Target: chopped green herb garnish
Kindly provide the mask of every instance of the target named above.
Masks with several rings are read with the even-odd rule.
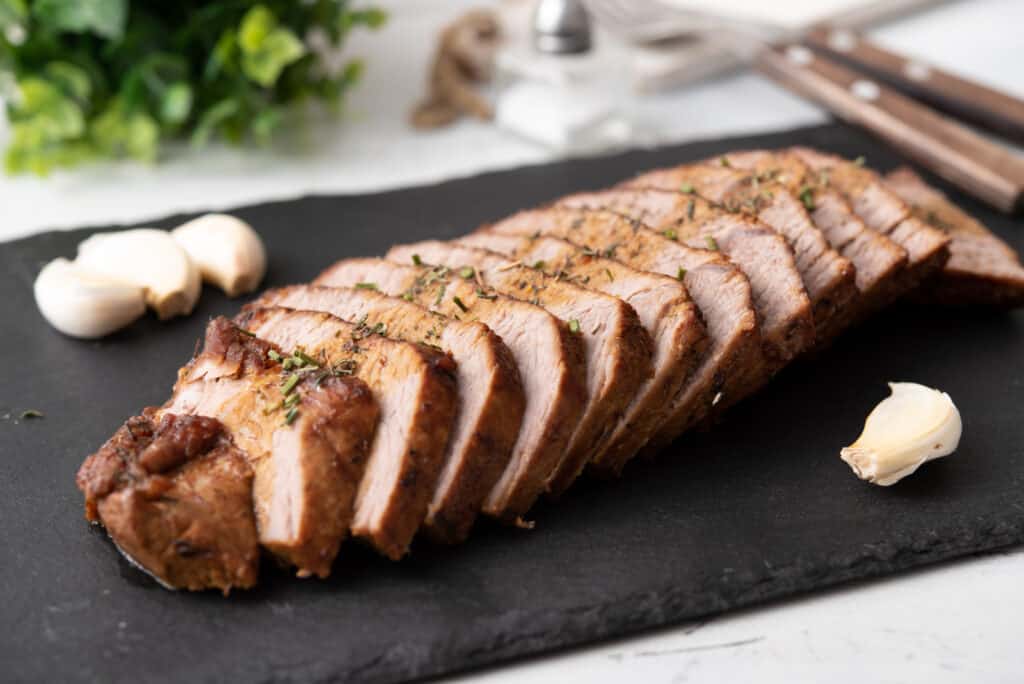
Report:
[[[803,186],[800,191],[799,198],[809,212],[815,210],[815,204],[813,190],[810,186]]]
[[[306,354],[302,349],[296,349],[293,353],[293,357],[299,360],[303,364],[308,366],[319,367],[320,363],[311,357]]]
[[[478,288],[475,293],[478,298],[486,300],[495,300],[498,296],[494,294],[489,294]]]
[[[360,282],[355,285],[355,289],[375,290],[379,289],[377,284],[372,282]]]
[[[295,420],[299,414],[298,407],[294,406],[287,411],[284,419],[285,425],[291,425]]]
[[[607,268],[606,267],[605,272],[609,280],[610,281],[614,281],[615,279],[613,274],[611,270]]]
[[[542,270],[546,267],[546,262],[543,260],[538,260],[531,266],[535,270]]]
[[[721,157],[720,158],[720,163],[722,167],[726,167],[727,168],[731,167],[731,163],[728,158],[729,157],[723,156]]]
[[[412,302],[413,300],[413,296],[411,293],[407,292],[402,295],[402,299],[408,302]]]
[[[419,255],[417,254],[412,254],[411,257],[412,263],[416,266],[420,266],[422,265],[422,261]]]
[[[688,220],[692,220],[694,216],[695,208],[695,202],[692,198],[688,203],[686,212]]]
[[[275,350],[272,349],[268,351],[268,357],[273,361],[277,362],[281,361],[283,357]]]
[[[677,239],[677,232],[673,229],[669,229],[664,231],[663,235],[667,238],[673,240]]]
[[[237,330],[240,334],[251,337],[256,337],[255,333],[240,327],[238,327]]]
[[[570,319],[568,322],[568,327],[571,333],[580,333],[580,322],[576,319]]]
[[[387,327],[386,323],[379,322],[373,326],[372,332],[382,336],[386,335]]]
[[[693,194],[695,190],[693,185],[689,183],[685,182],[680,185],[679,192],[686,194]]]
[[[21,412],[20,419],[24,420],[31,419],[43,418],[45,416],[41,411],[33,409],[28,409]]]
[[[442,284],[439,290],[435,299],[434,304],[436,306],[440,305],[440,304],[443,299],[446,289],[446,284]]]
[[[288,378],[283,384],[281,390],[284,395],[290,394],[294,389],[300,380],[300,375],[296,374],[291,374]]]
[[[714,237],[708,234],[705,239],[708,249],[716,251],[719,249],[718,243]]]
[[[290,408],[298,404],[301,400],[300,394],[296,393],[292,393],[285,398],[282,404],[283,408]]]
[[[458,296],[453,296],[453,301],[460,309],[464,313],[468,311],[468,308]]]
[[[859,156],[853,160],[853,163],[858,166],[864,166],[866,162],[866,160],[864,156]]]
[[[467,279],[473,278],[475,274],[475,268],[468,266],[459,269],[458,273],[462,278]]]
[[[679,267],[677,272],[677,276],[676,276],[678,280],[682,280],[684,279],[687,272],[687,269],[680,267]]]

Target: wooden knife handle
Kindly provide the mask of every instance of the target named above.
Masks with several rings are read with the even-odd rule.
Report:
[[[813,48],[823,50],[839,61],[886,81],[899,90],[932,104],[936,108],[1018,141],[1024,141],[1024,100],[947,72],[924,61],[903,56],[869,41],[862,35],[847,29],[822,26],[813,28],[804,39]]]
[[[800,44],[769,47],[758,56],[757,65],[760,70],[785,86],[822,104],[842,119],[870,130],[919,163],[971,194],[1009,214],[1019,209],[1024,193],[1024,160],[1006,148],[984,138],[962,125],[860,73],[848,69]]]

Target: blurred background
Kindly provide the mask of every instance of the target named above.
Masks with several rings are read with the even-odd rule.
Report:
[[[198,146],[196,131],[219,100],[203,95],[215,43],[228,28],[237,32],[254,2],[226,18],[209,20],[210,36],[187,38],[189,64],[181,74],[156,85],[127,86],[129,65],[117,65],[103,86],[94,82],[84,107],[86,138],[119,89],[141,88],[157,125],[154,145],[133,152],[129,139],[147,132],[128,120],[97,130],[111,139],[99,152],[42,164],[43,177],[23,163],[0,178],[0,239],[12,238],[43,229],[146,220],[172,212],[216,209],[310,193],[354,193],[436,181],[486,170],[544,162],[561,156],[806,125],[827,120],[829,113],[752,70],[756,51],[766,42],[790,39],[820,21],[857,28],[882,45],[1016,95],[1024,94],[1019,26],[1024,25],[1024,3],[1013,0],[978,0],[965,2],[836,0],[759,3],[701,0],[648,1],[588,0],[589,49],[569,55],[538,51],[538,31],[557,31],[558,7],[537,8],[535,1],[379,0],[375,3],[268,3],[275,27],[291,29],[301,52],[318,55],[316,67],[350,75],[334,105],[319,84],[300,94],[277,92],[272,132],[260,134],[259,108],[235,114],[242,122],[205,125]],[[85,58],[102,60],[100,46],[111,42],[108,17],[71,17],[75,48],[45,46],[27,51],[35,29],[51,19],[29,5],[58,6],[62,3],[0,0],[5,50],[29,52],[0,63],[8,116],[0,125],[0,144],[9,150],[18,141],[18,122],[32,118],[17,84],[33,76],[49,77],[45,65],[54,60],[82,65]],[[414,127],[416,107],[430,104],[438,64],[453,52],[466,86],[489,108],[483,119],[472,113],[431,122],[432,110]],[[349,16],[338,46],[290,15],[287,5],[337,5],[361,13],[354,23]],[[167,124],[160,117],[173,102],[166,89],[178,81],[192,87],[191,108],[176,114],[183,122]],[[120,0],[127,12],[118,34],[146,45],[132,22],[142,4]],[[173,32],[203,7],[238,3],[180,3],[189,11],[162,19]],[[461,23],[465,34],[444,50],[444,31]],[[497,30],[473,33],[480,9]],[[240,67],[237,76],[262,97],[259,84]],[[281,82],[293,66],[285,44]],[[355,58],[361,66],[344,72]],[[176,43],[160,47],[174,53]]]

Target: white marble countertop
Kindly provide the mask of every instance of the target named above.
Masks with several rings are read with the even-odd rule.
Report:
[[[647,682],[724,681],[833,681],[1024,682],[1024,651],[1019,647],[1024,629],[1024,551],[1017,550],[764,606],[645,636],[518,663],[463,677],[459,681],[526,683],[578,681],[616,682],[629,678]],[[42,179],[0,177],[0,241],[51,228],[143,220],[172,212],[224,208],[250,202],[316,193],[351,193],[431,182],[488,170],[550,161],[552,153],[473,121],[431,134],[413,134],[405,124],[406,111],[420,92],[431,42],[424,38],[470,3],[456,0],[421,0],[415,3],[392,0],[392,23],[377,36],[352,40],[351,49],[368,57],[367,77],[349,100],[343,125],[314,121],[292,139],[260,151],[216,147],[207,151],[179,150],[157,168],[130,164],[95,166]],[[944,6],[875,31],[876,39],[1024,97],[1024,3],[1019,0],[976,0]],[[680,92],[650,97],[635,105],[652,144],[815,124],[825,119],[825,114],[753,74],[741,74]]]

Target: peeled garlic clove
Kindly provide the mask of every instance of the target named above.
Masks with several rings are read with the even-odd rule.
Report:
[[[46,265],[37,277],[34,286],[34,293],[37,305],[46,320],[59,331],[70,336],[81,338],[96,338],[104,336],[126,326],[143,314],[146,309],[143,288],[85,270],[79,265],[62,258],[58,258]]]
[[[193,220],[173,230],[172,235],[187,252],[199,267],[204,280],[219,287],[231,298],[255,290],[266,272],[266,251],[260,238],[247,223],[230,215],[220,214],[208,214]]]
[[[862,433],[852,446],[841,449],[841,457],[861,479],[883,486],[891,485],[913,472],[924,462],[950,454],[956,450],[962,433],[962,421],[959,413],[948,394],[916,383],[889,383],[891,395],[876,406],[867,419]]]
[[[200,295],[201,281],[199,271],[186,252],[167,232],[154,229],[134,229],[113,233],[97,234],[79,244],[76,264],[87,270],[144,288],[146,304],[153,309],[160,319],[189,314],[193,310]]]

